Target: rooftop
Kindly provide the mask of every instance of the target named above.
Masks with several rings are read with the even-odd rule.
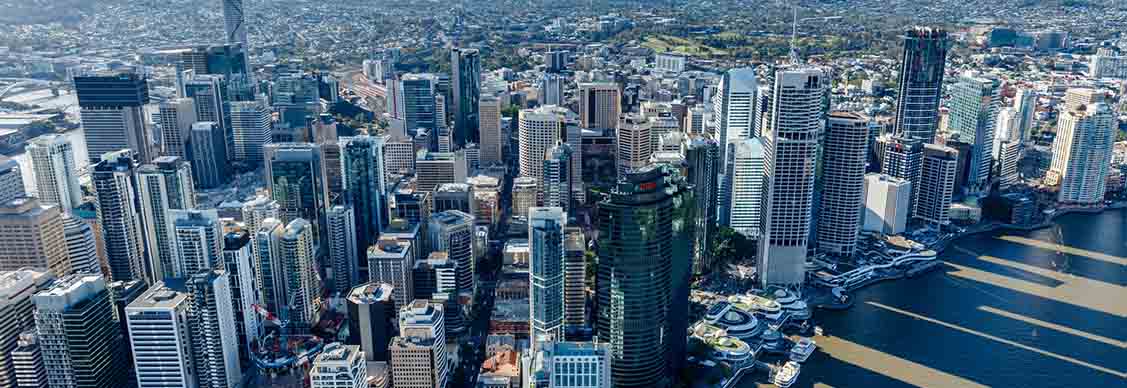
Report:
[[[369,304],[389,301],[392,295],[393,288],[392,284],[373,282],[354,287],[348,297],[349,301],[358,304]]]

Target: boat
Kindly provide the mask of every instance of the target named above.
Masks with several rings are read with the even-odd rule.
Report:
[[[776,369],[774,377],[772,381],[777,387],[784,388],[790,387],[797,379],[800,372],[800,365],[793,361],[788,361],[786,364]]]
[[[791,361],[800,362],[805,362],[814,351],[815,351],[816,347],[815,341],[809,338],[800,338],[800,340],[791,348],[789,357]]]

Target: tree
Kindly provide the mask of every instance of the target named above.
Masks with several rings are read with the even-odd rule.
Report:
[[[721,260],[733,260],[739,262],[754,259],[756,250],[756,244],[754,240],[750,240],[744,235],[729,227],[720,227],[717,234],[713,247],[714,256]]]

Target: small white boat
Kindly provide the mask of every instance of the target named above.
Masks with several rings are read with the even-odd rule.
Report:
[[[801,363],[806,361],[813,352],[815,351],[816,347],[815,341],[809,338],[802,338],[791,348],[789,356],[790,360]]]
[[[800,372],[800,365],[793,361],[788,361],[786,364],[776,369],[774,377],[772,381],[777,387],[784,388],[790,387],[797,379]]]

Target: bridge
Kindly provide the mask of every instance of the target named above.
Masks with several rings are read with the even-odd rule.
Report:
[[[32,88],[41,89],[52,88],[55,84],[54,82],[42,80],[19,78],[0,78],[0,102],[11,93],[19,90]]]

